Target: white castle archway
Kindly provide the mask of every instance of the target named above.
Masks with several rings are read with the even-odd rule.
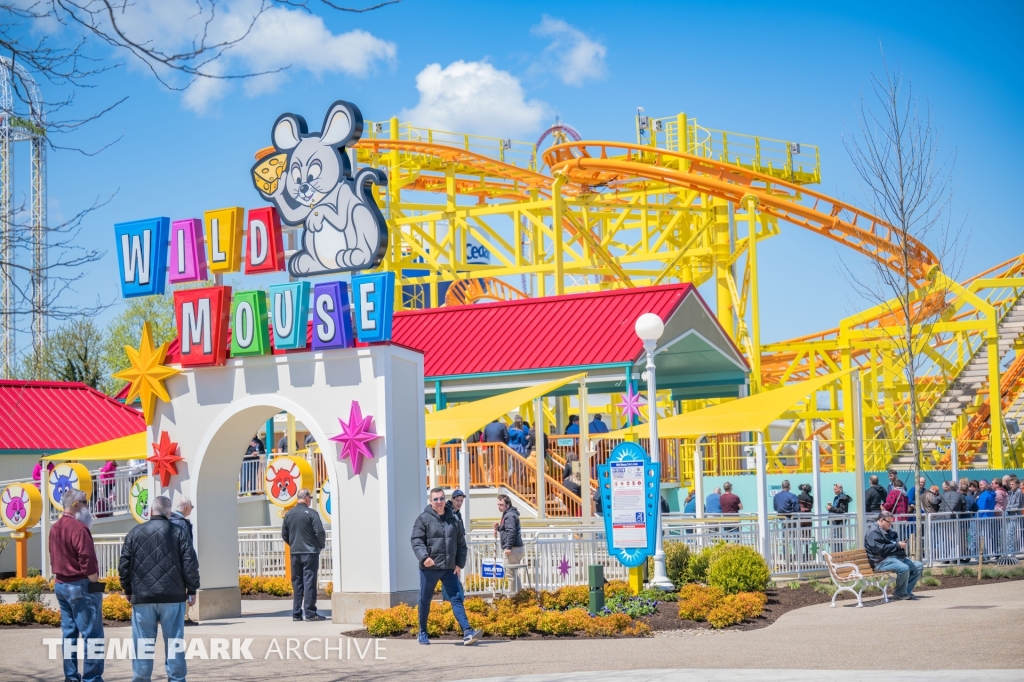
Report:
[[[179,447],[178,473],[162,491],[156,479],[154,494],[191,497],[195,503],[195,539],[201,574],[201,587],[196,600],[200,620],[241,616],[241,597],[238,585],[237,486],[239,466],[250,438],[268,418],[284,409],[303,422],[321,447],[334,486],[331,523],[334,581],[332,608],[334,622],[360,622],[365,608],[387,607],[402,601],[414,603],[418,593],[418,568],[408,540],[413,521],[425,505],[423,362],[420,353],[391,345],[227,359],[225,366],[188,368],[166,381],[172,401],[159,404],[147,437],[156,444],[164,430]],[[338,462],[338,444],[328,439],[340,433],[339,418],[347,419],[352,401],[358,401],[364,415],[372,415],[378,438],[370,445],[375,457],[363,461],[360,473],[355,475],[348,460]]]

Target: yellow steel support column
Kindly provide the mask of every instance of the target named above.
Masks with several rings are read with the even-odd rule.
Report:
[[[553,184],[552,189],[553,208],[552,213],[552,224],[554,239],[553,248],[554,268],[554,295],[564,295],[564,246],[563,241],[565,205],[561,190],[567,181],[567,177],[563,174],[558,174]]]
[[[731,248],[729,217],[728,205],[715,205],[715,200],[704,194],[701,202],[710,207],[713,212],[714,220],[712,244],[716,291],[716,314],[720,323],[732,340],[736,340],[736,331],[735,314],[729,285]]]
[[[750,332],[751,346],[751,393],[756,394],[760,392],[762,383],[761,366],[761,355],[759,329],[759,294],[757,260],[757,210],[759,203],[756,197],[748,195],[743,198],[748,215],[748,224],[749,228],[747,257],[750,265],[750,298],[751,320]]]
[[[990,451],[989,465],[991,469],[1004,469],[1003,418],[1002,414],[999,364],[998,337],[998,331],[993,320],[992,324],[993,328],[987,336],[986,341],[988,354],[990,420],[990,430],[989,453]]]

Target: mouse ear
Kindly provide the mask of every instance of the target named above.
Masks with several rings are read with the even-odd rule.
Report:
[[[282,115],[276,120],[272,130],[272,137],[275,147],[283,151],[289,151],[295,148],[298,144],[302,135],[306,135],[308,131],[305,120],[300,116],[293,114],[287,113]]]
[[[361,112],[354,104],[340,100],[332,104],[325,117],[320,139],[322,144],[333,147],[346,145],[354,140],[358,140],[362,133],[363,123]]]

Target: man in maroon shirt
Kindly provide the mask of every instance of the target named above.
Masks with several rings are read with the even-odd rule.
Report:
[[[70,488],[62,497],[63,513],[51,529],[49,535],[49,551],[52,571],[55,577],[55,594],[60,606],[62,634],[66,646],[70,643],[70,651],[65,650],[63,660],[65,682],[101,682],[104,668],[102,605],[102,583],[98,583],[98,563],[92,537],[89,528],[91,517],[84,492]],[[76,645],[79,637],[85,640],[82,651],[83,663],[82,675],[78,671],[78,649]]]
[[[726,482],[723,486],[724,491],[719,500],[721,505],[722,513],[729,514],[738,514],[743,508],[740,498],[736,495],[732,493],[732,483]]]

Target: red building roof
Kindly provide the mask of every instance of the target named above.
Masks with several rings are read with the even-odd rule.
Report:
[[[138,433],[145,430],[144,420],[140,412],[81,383],[9,380],[0,380],[0,451],[19,451],[55,453]]]
[[[666,321],[689,294],[699,295],[691,284],[675,284],[502,302],[399,312],[394,315],[392,342],[424,353],[425,377],[435,377],[635,362],[644,348],[634,331],[634,322],[643,313],[652,311]]]

